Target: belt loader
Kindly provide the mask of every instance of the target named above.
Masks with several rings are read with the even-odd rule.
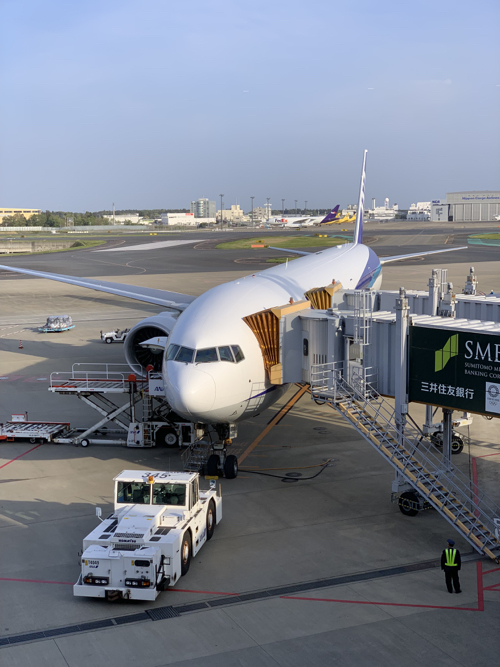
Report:
[[[216,526],[222,518],[222,499],[213,481],[208,491],[199,490],[199,473],[124,470],[115,479],[114,512],[84,539],[81,560],[81,574],[73,588],[74,596],[99,597],[110,600],[123,599],[155,600],[159,593],[176,584],[181,577],[188,572],[191,559],[213,535]],[[96,507],[96,514],[100,519],[101,509]]]

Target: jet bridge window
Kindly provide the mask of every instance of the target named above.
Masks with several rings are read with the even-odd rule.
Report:
[[[117,497],[117,503],[122,504],[150,504],[150,484],[139,482],[118,482]]]
[[[186,484],[156,483],[153,486],[153,504],[162,505],[178,506],[185,505],[186,499]]]
[[[219,360],[216,348],[211,348],[201,349],[196,352],[196,356],[195,361],[197,363],[205,363],[216,362]]]

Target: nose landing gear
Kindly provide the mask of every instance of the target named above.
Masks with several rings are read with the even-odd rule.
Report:
[[[206,468],[206,472],[207,476],[220,476],[224,475],[227,479],[233,479],[237,477],[238,473],[238,461],[236,455],[227,455],[225,448],[224,449],[216,451],[208,457]]]

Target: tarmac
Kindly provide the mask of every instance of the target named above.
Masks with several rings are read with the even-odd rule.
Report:
[[[489,666],[498,660],[498,640],[500,567],[474,553],[434,510],[412,517],[403,516],[390,500],[392,472],[378,454],[328,406],[316,406],[306,393],[265,437],[258,440],[268,423],[299,389],[292,386],[279,404],[240,427],[235,447],[241,466],[237,480],[222,480],[223,518],[212,539],[193,560],[189,573],[177,586],[160,595],[154,603],[109,602],[73,597],[71,586],[78,578],[82,538],[96,526],[95,507],[100,506],[105,517],[112,509],[112,478],[123,469],[174,469],[180,465],[179,451],[98,446],[35,445],[25,442],[0,444],[0,557],[1,561],[0,660],[5,667],[112,666],[272,666],[318,665],[361,666]],[[124,363],[121,344],[102,345],[98,331],[128,326],[161,309],[122,298],[1,271],[0,330],[0,422],[28,410],[30,419],[64,421],[83,427],[96,421],[95,412],[74,398],[53,395],[46,391],[50,372],[70,370],[72,363],[93,362]],[[196,295],[215,285],[270,266],[265,260],[277,254],[269,250],[215,250],[215,242],[235,235],[223,232],[207,235],[207,241],[168,248],[101,254],[88,250],[2,259],[3,264],[166,289]],[[448,278],[459,291],[472,264],[483,292],[500,291],[497,248],[475,246],[463,251],[385,266],[383,289],[425,288],[432,267],[448,268]],[[436,223],[369,223],[365,238],[380,256],[465,244],[467,234],[489,230],[497,225],[437,227]],[[465,472],[478,475],[479,487],[500,504],[500,436],[496,421],[477,416],[470,428],[470,443],[453,462]],[[439,558],[448,537],[453,537],[464,558],[461,576],[463,594],[447,594]],[[36,330],[50,314],[70,313],[77,327],[63,334],[43,335]],[[290,471],[301,475],[296,483],[283,483],[280,476]],[[423,422],[423,406],[410,406],[416,422]],[[142,237],[125,239],[127,244],[145,243]],[[123,241],[112,237],[106,247]]]

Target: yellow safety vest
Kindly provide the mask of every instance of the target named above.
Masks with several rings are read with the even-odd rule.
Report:
[[[457,549],[445,549],[446,559],[445,566],[455,566],[458,564],[455,562],[456,550]]]

